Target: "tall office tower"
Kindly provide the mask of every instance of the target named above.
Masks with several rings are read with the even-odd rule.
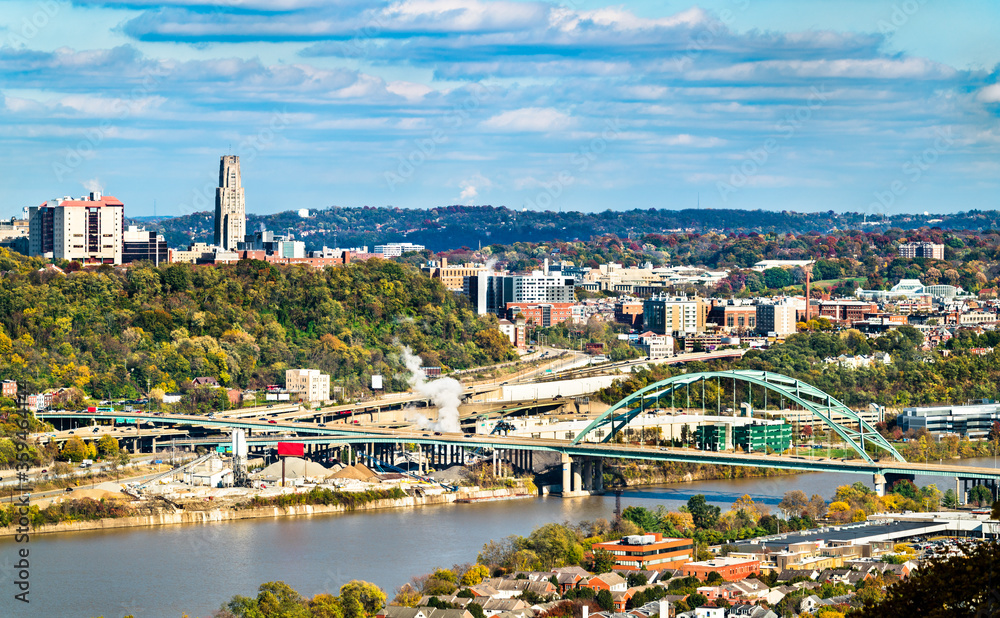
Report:
[[[240,169],[238,156],[228,155],[221,157],[219,184],[216,195],[215,232],[215,244],[225,250],[232,251],[237,250],[237,243],[244,240],[246,215],[244,190],[241,185]]]

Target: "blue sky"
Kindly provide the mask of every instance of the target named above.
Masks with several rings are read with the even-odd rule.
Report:
[[[179,214],[212,209],[220,155],[241,154],[248,211],[262,213],[307,207],[385,205],[422,208],[451,204],[489,204],[532,209],[593,210],[660,207],[859,211],[873,214],[998,208],[1000,181],[1000,44],[1000,3],[981,0],[946,3],[934,0],[707,0],[699,3],[571,1],[408,0],[380,2],[353,0],[75,0],[3,0],[0,7],[0,216],[18,215],[22,207],[97,187],[124,200],[129,215]]]

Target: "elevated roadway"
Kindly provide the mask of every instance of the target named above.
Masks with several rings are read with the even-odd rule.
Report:
[[[153,417],[116,413],[116,417],[137,418],[163,424],[204,426],[226,431],[233,428],[249,429],[248,445],[273,446],[279,441],[294,441],[309,444],[337,445],[346,444],[412,444],[436,446],[558,452],[566,458],[606,458],[653,461],[667,461],[719,465],[775,468],[811,472],[835,472],[856,474],[909,476],[914,475],[957,477],[964,479],[1000,482],[1000,469],[908,462],[889,459],[870,462],[862,460],[847,460],[793,456],[704,451],[690,449],[642,446],[533,438],[525,437],[443,433],[412,429],[377,428],[345,424],[328,425],[282,421],[263,421],[255,419],[235,419],[173,414]],[[229,437],[207,437],[175,440],[175,445],[205,445],[229,443]],[[62,412],[61,417],[94,417],[93,413]],[[274,435],[281,432],[294,433],[294,437]]]

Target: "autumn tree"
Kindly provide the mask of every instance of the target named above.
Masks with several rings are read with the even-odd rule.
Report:
[[[353,580],[340,588],[340,602],[343,609],[344,618],[371,618],[378,610],[384,606],[386,599],[384,592],[374,584],[358,580]]]
[[[913,616],[932,618],[950,618],[956,616],[1000,616],[1000,590],[995,583],[995,574],[1000,567],[1000,544],[994,541],[962,546],[962,555],[943,559],[932,559],[905,579],[888,587],[883,595],[858,595],[865,601],[860,615],[865,618],[909,618]]]
[[[61,451],[61,457],[65,460],[71,461],[75,463],[79,463],[84,459],[91,457],[91,446],[86,444],[79,436],[72,436],[65,442]]]
[[[778,506],[778,508],[785,514],[786,518],[799,515],[808,508],[809,500],[805,493],[800,490],[793,490],[786,492]]]
[[[118,440],[110,435],[104,435],[98,440],[97,447],[97,451],[101,458],[111,458],[116,456],[119,450]]]

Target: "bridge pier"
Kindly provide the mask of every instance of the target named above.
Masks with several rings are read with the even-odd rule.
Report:
[[[593,463],[590,458],[573,460],[570,456],[563,454],[562,459],[562,476],[563,482],[560,497],[578,497],[590,495],[593,490]]]

